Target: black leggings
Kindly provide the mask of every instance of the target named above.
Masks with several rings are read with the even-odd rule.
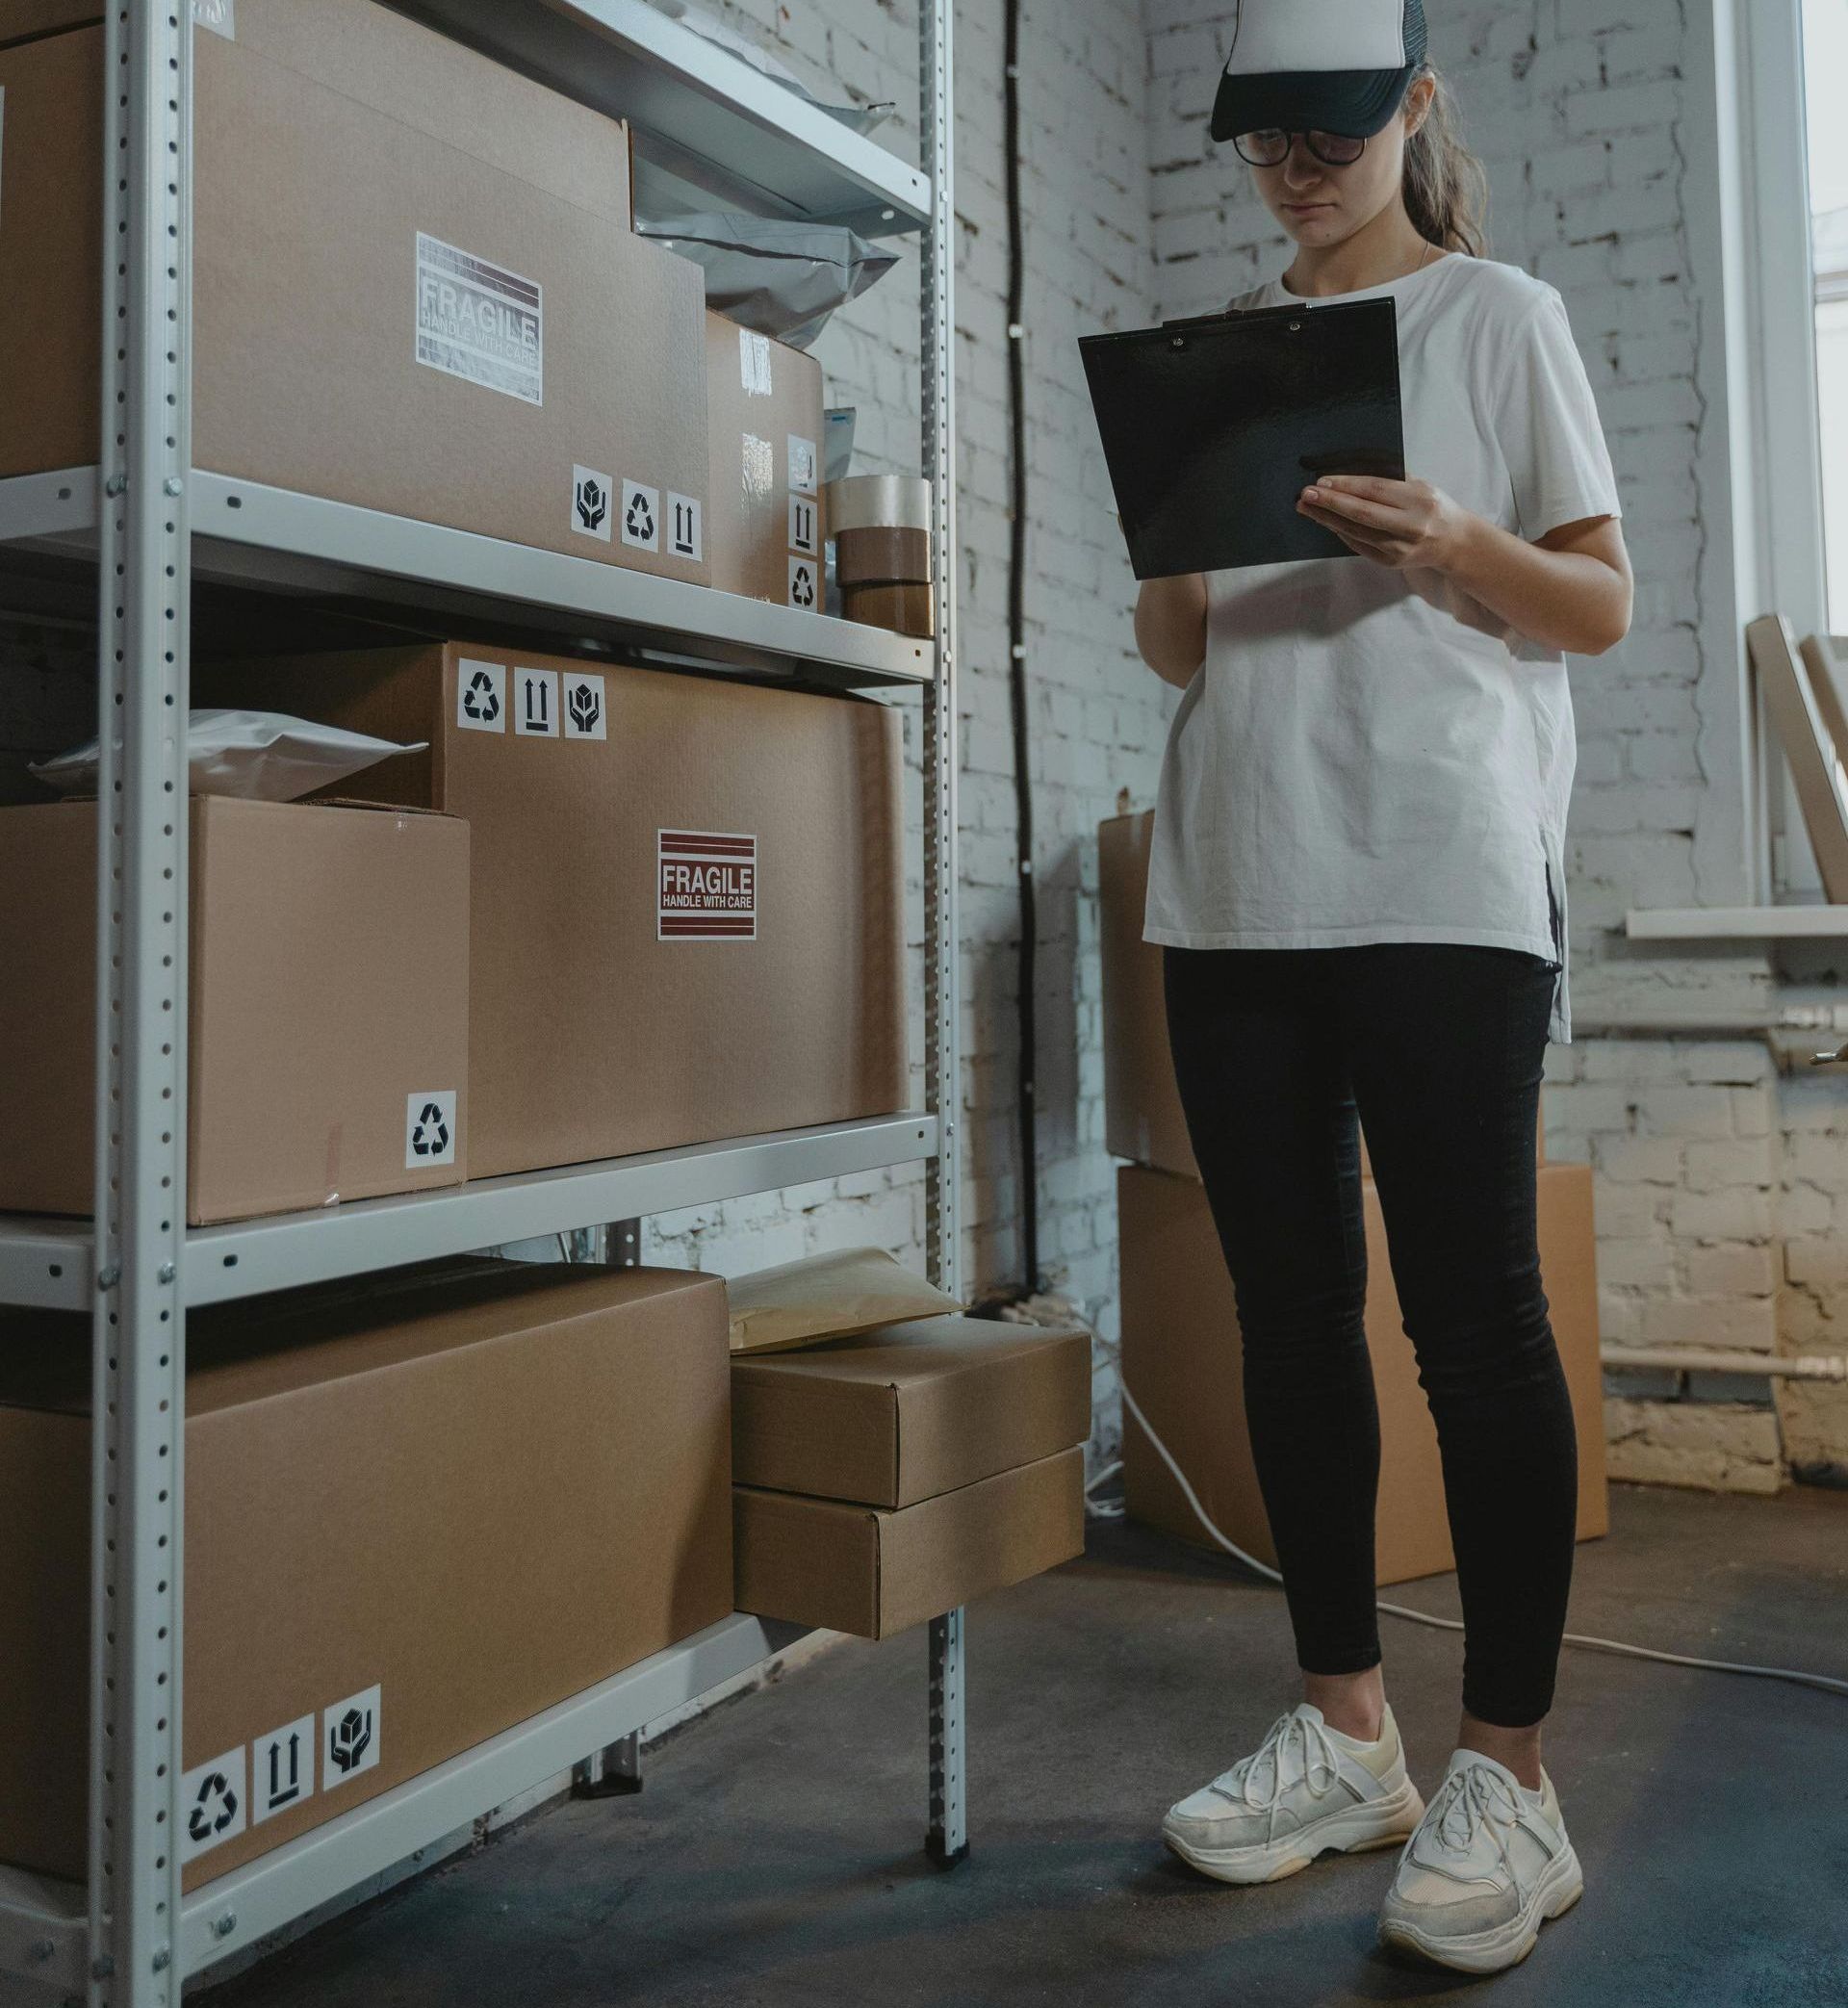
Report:
[[[1537,1723],[1551,1708],[1575,1554],[1578,1454],[1573,1412],[1538,1269],[1535,1158],[1539,1094],[1555,965],[1526,950],[1414,941],[1302,949],[1164,950],[1168,1021],[1181,1101],[1236,1295],[1250,1440],[1303,1670],[1332,1675],[1379,1663],[1373,1555],[1380,1431],[1363,1315],[1367,1270],[1357,1122],[1363,1123],[1403,1321],[1437,1429],[1466,1635],[1462,1705],[1480,1721],[1516,1728]]]

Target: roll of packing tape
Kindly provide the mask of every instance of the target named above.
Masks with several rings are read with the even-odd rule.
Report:
[[[934,609],[932,589],[928,584],[902,582],[851,585],[842,586],[843,609],[846,619],[884,628],[913,638],[928,639],[934,635]]]
[[[916,529],[928,531],[933,528],[932,485],[923,477],[885,475],[848,476],[825,485],[830,533],[836,535],[845,529]]]
[[[836,530],[837,576],[843,585],[866,583],[929,583],[932,578],[930,534],[922,528],[865,528]]]

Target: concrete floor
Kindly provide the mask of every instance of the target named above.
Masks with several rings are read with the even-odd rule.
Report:
[[[1588,1880],[1584,1900],[1544,1931],[1527,1963],[1487,1982],[1402,1963],[1375,1946],[1373,1924],[1395,1853],[1328,1858],[1282,1884],[1244,1891],[1202,1881],[1166,1855],[1155,1831],[1165,1806],[1234,1760],[1294,1700],[1281,1595],[1136,1529],[1097,1528],[1087,1558],[971,1609],[972,1857],[948,1874],[923,1861],[923,1635],[844,1646],[678,1733],[652,1751],[638,1798],[567,1804],[321,1932],[210,1995],[217,2008],[507,2008],[726,2003],[728,2008],[970,2003],[1333,2005],[1428,1999],[1489,1985],[1500,2002],[1561,2008],[1834,2008],[1848,1998],[1848,1696],[1567,1648],[1547,1753]],[[1848,1675],[1848,1495],[1800,1487],[1773,1500],[1614,1486],[1612,1537],[1579,1547],[1570,1628],[1677,1651]],[[1418,1781],[1428,1794],[1454,1741],[1459,1636],[1383,1617],[1388,1681]],[[1454,1616],[1453,1577],[1387,1591],[1392,1600]]]

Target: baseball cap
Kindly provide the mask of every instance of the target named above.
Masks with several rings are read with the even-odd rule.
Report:
[[[1365,138],[1381,130],[1396,113],[1426,48],[1423,0],[1240,0],[1231,51],[1219,85],[1210,129],[1215,142],[1258,129],[1321,130]]]

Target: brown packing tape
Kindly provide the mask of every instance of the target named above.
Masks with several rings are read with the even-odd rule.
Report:
[[[728,1284],[731,1350],[734,1353],[772,1351],[864,1332],[885,1325],[963,1309],[962,1303],[906,1270],[892,1256],[878,1248],[860,1248],[805,1258],[733,1278]]]
[[[930,538],[926,530],[896,528],[841,529],[836,536],[837,575],[843,586],[864,583],[930,583],[932,577]]]
[[[843,585],[843,612],[847,619],[886,629],[915,638],[930,638],[934,632],[934,602],[932,588],[925,583]]]

